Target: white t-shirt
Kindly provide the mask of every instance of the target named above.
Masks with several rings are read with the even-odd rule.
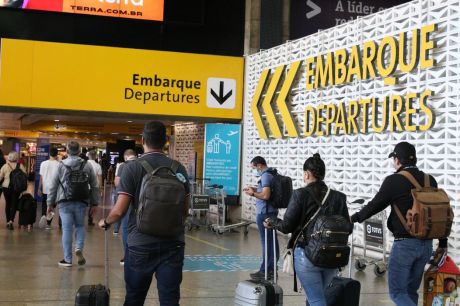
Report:
[[[57,160],[46,160],[40,164],[40,171],[39,173],[42,177],[42,191],[45,195],[49,193],[50,185],[53,179],[57,174],[59,163]]]
[[[88,162],[92,167],[94,172],[97,177],[102,176],[102,169],[100,165],[94,160],[88,160]],[[98,179],[98,183],[99,185],[99,181]]]

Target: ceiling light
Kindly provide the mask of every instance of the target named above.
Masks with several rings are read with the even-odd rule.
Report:
[[[57,122],[61,121],[58,119],[53,120],[56,122]]]
[[[118,135],[120,133],[116,132],[113,132],[110,134],[114,135]]]
[[[127,123],[132,123],[134,121],[128,120]]]

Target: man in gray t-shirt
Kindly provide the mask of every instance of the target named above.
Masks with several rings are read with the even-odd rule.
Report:
[[[140,191],[143,178],[146,172],[139,162],[125,163],[118,188],[118,198],[116,204],[107,217],[99,222],[99,227],[105,229],[122,218],[131,205],[128,223],[128,234],[124,265],[124,275],[126,286],[126,294],[124,306],[137,305],[143,305],[151,283],[153,274],[156,276],[160,305],[179,305],[180,293],[180,286],[182,279],[182,269],[184,257],[184,232],[174,237],[163,238],[141,233],[137,230],[136,221],[136,211],[139,201]],[[161,122],[153,121],[145,125],[142,140],[145,154],[138,159],[148,162],[153,169],[162,166],[170,167],[173,161],[163,153],[163,148],[166,142],[166,128]],[[184,166],[180,165],[177,171],[177,178],[184,184],[185,192],[183,217],[186,217],[188,211],[189,195],[190,191],[188,177]]]

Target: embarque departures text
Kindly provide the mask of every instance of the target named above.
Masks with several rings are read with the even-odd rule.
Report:
[[[429,69],[435,65],[435,60],[430,57],[430,51],[436,47],[431,35],[438,29],[434,23],[411,31],[411,40],[408,36],[409,32],[403,32],[395,37],[389,36],[382,38],[379,42],[373,41],[367,41],[360,45],[351,46],[351,53],[346,48],[307,58],[305,62],[305,88],[310,91],[325,88],[331,86],[338,86],[357,81],[367,80],[373,78],[383,78],[384,85],[394,85],[398,82],[394,75],[397,70],[403,73],[409,73],[416,69]],[[325,136],[341,133],[350,134],[391,131],[425,131],[431,128],[435,122],[434,111],[428,107],[428,98],[434,95],[433,91],[422,89],[418,92],[408,92],[403,95],[389,95],[382,97],[368,97],[360,98],[355,101],[341,101],[314,106],[307,102],[303,131],[303,136]],[[260,136],[260,129],[264,127],[259,124],[258,126]],[[416,115],[419,120],[413,120]]]
[[[124,90],[124,100],[132,100],[139,101],[145,104],[149,102],[159,102],[186,103],[193,104],[200,103],[200,95],[195,92],[201,89],[201,82],[196,80],[174,79],[160,76],[156,74],[152,76],[145,76],[134,73],[131,78],[131,87],[126,87]],[[143,89],[147,87],[149,90],[138,90],[133,87],[141,86]]]

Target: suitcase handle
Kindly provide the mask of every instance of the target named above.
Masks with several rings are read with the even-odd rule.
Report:
[[[105,228],[104,231],[104,283],[106,288],[109,288],[108,265],[108,240],[107,236],[108,228]],[[106,185],[104,181],[104,186],[102,186],[103,190],[102,201],[102,210],[103,212],[102,215],[104,221],[106,216],[105,217],[106,212],[105,210],[106,190]],[[114,187],[112,184],[112,188]]]
[[[276,229],[272,227],[273,239],[273,248],[274,268],[274,276],[273,283],[276,284],[277,282],[277,264],[276,243]],[[264,260],[265,266],[265,280],[268,281],[268,230],[269,229],[265,228],[265,247],[264,256],[265,256]]]

